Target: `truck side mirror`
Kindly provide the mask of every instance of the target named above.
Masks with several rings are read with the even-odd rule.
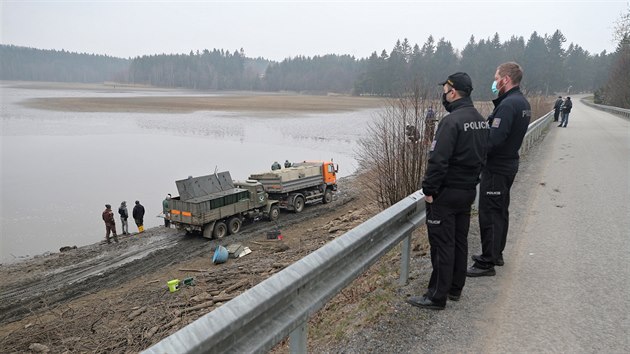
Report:
[[[338,171],[338,164],[336,164],[335,167],[335,173],[339,172]]]

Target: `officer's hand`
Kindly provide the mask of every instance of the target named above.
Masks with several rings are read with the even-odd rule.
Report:
[[[428,203],[432,203],[433,201],[433,197],[431,196],[425,196],[425,201]]]

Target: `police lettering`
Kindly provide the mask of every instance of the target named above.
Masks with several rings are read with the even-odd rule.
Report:
[[[486,195],[501,195],[501,191],[488,191],[487,190]]]
[[[483,129],[488,129],[490,128],[488,122],[482,121],[475,121],[477,122],[472,122],[464,123],[464,129],[465,133],[468,129],[476,130]]]

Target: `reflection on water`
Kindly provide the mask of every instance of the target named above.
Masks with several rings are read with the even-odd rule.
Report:
[[[175,180],[229,169],[234,179],[245,179],[249,174],[269,169],[273,161],[327,160],[333,158],[340,165],[340,176],[351,175],[356,168],[354,153],[357,141],[376,114],[374,110],[344,113],[290,115],[284,114],[275,116],[268,113],[200,112],[181,114],[59,112],[30,109],[18,105],[21,100],[38,97],[59,97],[129,95],[154,95],[154,92],[108,93],[94,91],[50,90],[35,90],[1,87],[1,137],[0,262],[8,262],[20,257],[58,250],[61,246],[89,244],[103,239],[105,230],[101,215],[107,202],[115,209],[125,199],[130,207],[139,199],[146,209],[145,227],[160,226],[161,201],[167,193],[176,194]],[[130,231],[137,230],[130,220]],[[121,222],[116,218],[119,233]],[[168,92],[181,96],[183,92]]]

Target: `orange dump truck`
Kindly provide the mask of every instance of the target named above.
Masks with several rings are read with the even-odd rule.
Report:
[[[338,171],[338,166],[331,161],[305,161],[303,162],[295,163],[290,167],[250,175],[249,180],[257,181],[262,184],[270,199],[278,201],[280,207],[297,213],[301,212],[306,204],[321,202],[326,203],[332,202],[333,194],[337,189],[337,180],[336,175]]]

